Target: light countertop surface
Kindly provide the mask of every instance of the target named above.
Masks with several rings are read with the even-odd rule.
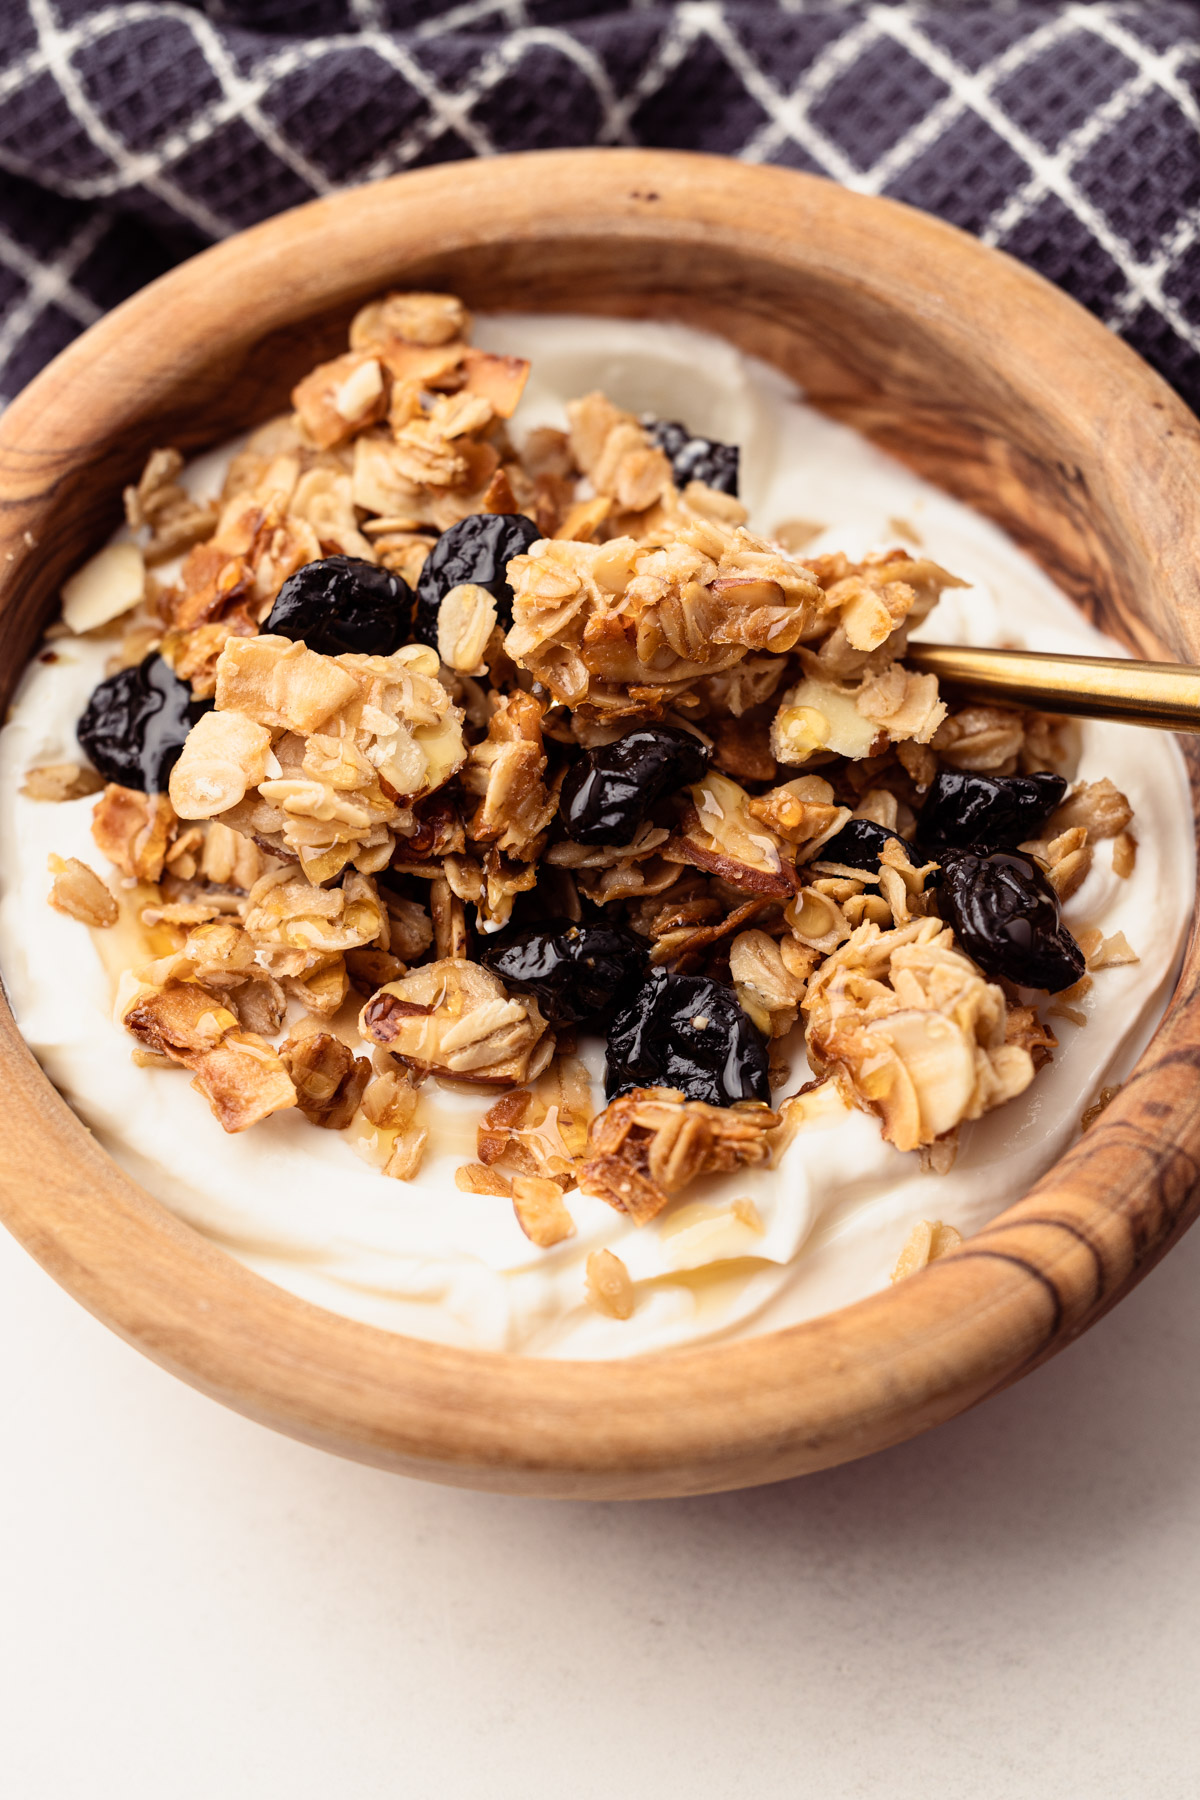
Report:
[[[0,1232],[3,1476],[0,1482],[0,1768],[11,1800],[391,1800],[613,1799],[764,1800],[1193,1800],[1200,1788],[1200,1234],[1193,1233],[1116,1313],[1045,1370],[943,1430],[861,1464],[756,1492],[635,1505],[534,1502],[435,1488],[338,1461],[242,1420],[163,1373],[94,1322]]]

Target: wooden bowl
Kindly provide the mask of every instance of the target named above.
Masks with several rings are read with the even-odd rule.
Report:
[[[108,535],[119,517],[119,493],[154,444],[206,447],[278,409],[301,372],[342,346],[348,317],[363,299],[391,285],[450,287],[474,306],[656,315],[715,330],[795,376],[811,398],[1010,530],[1097,622],[1144,654],[1200,662],[1200,448],[1197,421],[1136,356],[1069,299],[1003,256],[921,214],[795,173],[702,157],[635,151],[582,151],[521,156],[428,169],[301,208],[208,251],[137,295],[64,352],[0,419],[0,664],[5,702],[54,607],[60,581]],[[776,1480],[860,1456],[945,1420],[1012,1381],[1070,1342],[1137,1282],[1197,1214],[1200,1123],[1198,959],[1194,933],[1168,1014],[1133,1076],[1099,1120],[1035,1188],[955,1253],[903,1285],[811,1322],[754,1339],[613,1363],[551,1362],[448,1349],[359,1324],[297,1300],[224,1255],[121,1173],[51,1087],[3,1011],[0,1030],[7,1152],[0,1173],[0,1216],[57,1280],[107,1323],[166,1367],[240,1411],[317,1445],[414,1475],[517,1493],[609,1498],[685,1494]]]

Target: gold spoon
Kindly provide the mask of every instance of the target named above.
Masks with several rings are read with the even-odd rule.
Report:
[[[913,642],[903,656],[906,666],[931,674],[970,697],[1061,713],[1190,733],[1200,733],[1200,668],[1181,664]]]

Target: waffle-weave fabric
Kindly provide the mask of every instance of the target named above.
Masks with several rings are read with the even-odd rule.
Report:
[[[597,144],[690,148],[800,168],[925,208],[1014,254],[1065,288],[1139,350],[1195,406],[1200,406],[1200,9],[1195,4],[954,0],[686,0],[673,6],[624,0],[127,0],[0,0],[0,404],[100,313],[197,248],[304,200],[427,163],[529,148]]]

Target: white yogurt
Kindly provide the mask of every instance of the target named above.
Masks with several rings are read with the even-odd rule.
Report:
[[[56,663],[30,665],[0,738],[0,966],[17,1023],[52,1080],[118,1163],[182,1218],[263,1275],[312,1302],[387,1328],[452,1344],[557,1357],[609,1358],[770,1329],[812,1317],[883,1287],[913,1223],[938,1218],[968,1235],[1023,1192],[1070,1143],[1100,1086],[1123,1079],[1150,1036],[1168,995],[1195,889],[1191,813],[1182,760],[1171,737],[1126,726],[1083,725],[1079,777],[1111,777],[1133,803],[1139,850],[1132,878],[1115,878],[1108,843],[1064,913],[1074,930],[1124,931],[1141,962],[1099,972],[1083,1003],[1085,1026],[1053,1020],[1062,1047],[1024,1095],[964,1131],[955,1170],[938,1178],[883,1142],[876,1119],[846,1110],[798,1135],[776,1169],[705,1180],[648,1226],[637,1230],[600,1199],[568,1195],[577,1235],[545,1252],[524,1238],[505,1199],[459,1193],[452,1171],[474,1155],[474,1127],[486,1100],[423,1088],[434,1131],[418,1180],[392,1182],[361,1160],[342,1134],[315,1129],[295,1111],[274,1116],[241,1136],[226,1136],[183,1072],[134,1067],[128,1035],[112,1018],[112,982],[94,934],[46,905],[52,852],[103,866],[90,837],[91,799],[58,805],[31,801],[17,793],[28,766],[76,758],[74,724],[114,645],[102,639],[58,640]],[[1003,533],[846,430],[805,407],[779,374],[711,338],[676,327],[606,320],[509,316],[479,320],[474,339],[484,347],[529,356],[534,370],[513,431],[564,422],[564,401],[597,387],[633,411],[651,411],[743,447],[743,496],[759,531],[798,517],[825,525],[811,552],[842,547],[854,557],[915,530],[925,551],[973,585],[947,595],[919,633],[930,639],[1110,653],[1114,651]],[[584,1303],[586,1256],[600,1247],[620,1255],[637,1285],[637,1307],[628,1322],[597,1315]],[[192,473],[197,491],[215,491],[225,458],[209,456]],[[760,1235],[731,1214],[733,1199],[752,1197],[765,1227]],[[792,1042],[794,1086],[808,1076],[798,1031]],[[594,1072],[603,1066],[600,1045],[587,1049]]]

